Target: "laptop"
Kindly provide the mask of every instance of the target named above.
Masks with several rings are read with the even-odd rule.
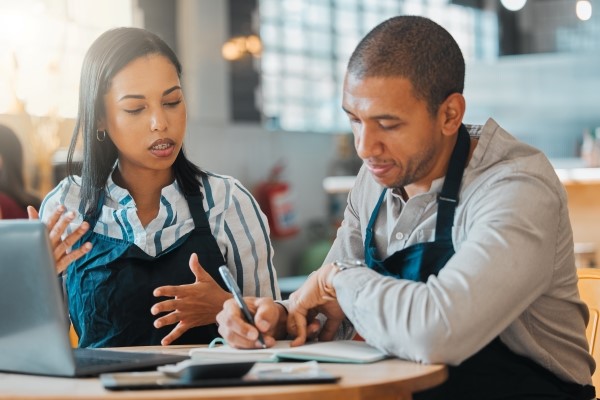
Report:
[[[60,281],[56,274],[46,226],[41,221],[17,220],[0,220],[0,371],[67,377],[94,376],[107,372],[142,370],[152,369],[160,365],[176,363],[189,358],[188,356],[159,353],[116,351],[97,349],[72,349],[69,338],[69,321],[62,293]]]

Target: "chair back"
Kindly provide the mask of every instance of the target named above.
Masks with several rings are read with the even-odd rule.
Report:
[[[78,341],[79,341],[77,333],[76,333],[72,324],[70,324],[69,335],[70,342],[72,347],[75,348],[79,347],[78,346]]]
[[[590,316],[588,324],[586,328],[586,334],[589,344],[589,350],[595,361],[597,367],[592,379],[595,387],[600,388],[600,268],[577,268],[578,280],[578,286],[581,298],[588,307]]]

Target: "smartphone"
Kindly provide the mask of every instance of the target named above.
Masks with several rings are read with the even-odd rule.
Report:
[[[257,373],[250,372],[240,377],[232,378],[185,380],[169,376],[159,371],[136,372],[106,373],[100,375],[100,379],[102,384],[105,389],[114,391],[125,390],[175,389],[188,388],[217,387],[252,386],[265,385],[282,385],[334,383],[340,380],[340,376],[335,376],[324,370],[310,373],[285,373],[281,372]]]

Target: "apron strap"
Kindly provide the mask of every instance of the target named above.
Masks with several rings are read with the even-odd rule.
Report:
[[[382,203],[385,197],[388,188],[384,188],[372,213],[371,214],[368,224],[366,228],[364,246],[364,257],[365,261],[370,268],[375,268],[377,264],[381,262],[377,257],[377,251],[374,240],[374,234],[373,230]]]
[[[199,192],[192,195],[187,196],[187,200],[191,215],[193,219],[194,223],[194,230],[201,232],[206,232],[211,233],[209,222],[204,209],[203,204],[203,195]]]
[[[455,146],[450,159],[446,175],[442,189],[438,196],[438,207],[435,236],[435,241],[447,240],[451,240],[452,229],[454,218],[455,210],[459,200],[458,196],[465,166],[467,161],[470,147],[470,136],[463,123],[459,129]]]

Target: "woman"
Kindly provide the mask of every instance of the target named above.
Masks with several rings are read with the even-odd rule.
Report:
[[[26,191],[25,185],[24,172],[23,150],[19,139],[13,130],[6,126],[0,124],[0,218],[8,219],[27,218],[27,214],[26,207],[30,205],[37,208],[40,204],[40,200],[35,196]]]
[[[41,218],[49,223],[52,238],[60,231],[64,239],[53,242],[59,272],[67,266],[65,279],[70,315],[82,347],[93,347],[168,344],[207,343],[217,336],[215,318],[224,301],[230,298],[218,273],[218,267],[224,264],[228,266],[245,295],[280,297],[272,262],[272,250],[265,218],[250,193],[236,179],[203,171],[187,159],[182,148],[186,127],[186,105],[180,81],[181,66],[172,50],[156,35],[139,28],[118,28],[104,33],[92,44],[83,61],[78,115],[69,151],[68,163],[69,175],[47,196],[42,205]],[[83,138],[83,162],[80,177],[72,174],[74,168],[73,157],[79,135]],[[81,257],[70,263],[66,249],[70,244],[77,252],[72,258]]]

